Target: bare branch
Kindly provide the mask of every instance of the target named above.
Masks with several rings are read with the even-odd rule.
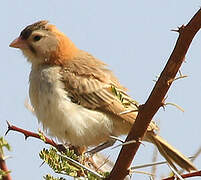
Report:
[[[136,153],[140,145],[139,139],[142,139],[145,133],[150,122],[155,114],[161,106],[164,98],[177,74],[185,58],[188,49],[194,37],[201,27],[201,8],[190,21],[186,26],[180,27],[178,31],[179,33],[179,37],[176,44],[174,49],[166,65],[154,87],[148,99],[145,104],[140,106],[138,115],[132,128],[126,140],[127,141],[134,140],[138,141],[135,143],[129,144],[122,147],[121,151],[114,167],[110,175],[107,179],[112,180],[118,179],[119,180],[123,180],[125,176],[129,174],[129,168]]]

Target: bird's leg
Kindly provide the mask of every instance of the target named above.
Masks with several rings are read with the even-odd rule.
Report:
[[[74,151],[75,154],[79,156],[83,154],[85,151],[86,153],[86,149],[87,150],[85,146],[74,146],[70,144],[68,146],[69,149]]]
[[[116,140],[114,139],[110,139],[112,140],[109,140],[103,143],[88,151],[85,153],[88,153],[92,155],[107,148],[111,146],[115,143]]]

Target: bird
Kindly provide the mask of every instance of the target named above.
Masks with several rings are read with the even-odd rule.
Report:
[[[18,48],[31,64],[31,71],[29,77],[29,97],[38,121],[42,123],[43,127],[51,136],[55,137],[64,143],[68,142],[74,146],[83,149],[90,147],[97,147],[97,151],[114,144],[114,139],[111,139],[112,135],[116,137],[128,134],[131,128],[134,123],[138,113],[138,103],[127,94],[127,89],[121,85],[119,81],[112,71],[108,68],[106,64],[86,51],[80,49],[62,32],[54,25],[45,20],[41,20],[25,27],[20,34],[9,46],[14,48]],[[196,170],[196,168],[190,160],[161,137],[156,132],[158,128],[155,122],[152,120],[143,139],[156,145],[160,153],[162,154],[169,164],[175,167],[175,164],[188,171]]]

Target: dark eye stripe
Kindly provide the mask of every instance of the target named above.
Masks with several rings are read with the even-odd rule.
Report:
[[[36,54],[36,51],[33,46],[29,45],[29,47],[30,51],[34,54]]]
[[[27,40],[31,34],[32,32],[32,30],[28,29],[24,29],[21,33],[20,35],[23,40]]]

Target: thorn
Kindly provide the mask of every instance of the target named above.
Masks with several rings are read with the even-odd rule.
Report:
[[[43,161],[40,166],[41,168],[45,163],[45,161]]]
[[[154,177],[154,175],[150,173],[142,171],[130,170],[129,174],[134,173],[144,174],[149,176],[150,178],[151,176]],[[154,179],[149,179],[152,180]]]
[[[5,134],[5,137],[11,129],[11,126],[9,122],[7,121],[6,120],[8,127],[8,128]]]
[[[186,25],[182,25],[182,26],[176,28],[178,29],[172,29],[171,31],[179,33],[179,34],[184,30],[185,26]]]
[[[167,103],[163,105],[166,105],[164,106],[170,105],[174,106],[180,110],[180,111],[184,112],[184,109],[178,105],[174,103]]]
[[[27,134],[26,136],[25,134],[25,140],[29,139],[28,138]]]
[[[117,145],[110,149],[114,149],[120,146],[128,145],[131,144],[139,142],[140,143],[143,145],[144,145],[141,140],[132,140],[125,142],[121,144]]]
[[[9,128],[10,127],[11,127],[10,123],[8,122],[10,121],[6,121]]]
[[[128,110],[126,111],[120,112],[119,115],[122,115],[134,112],[138,112],[138,110]]]
[[[122,143],[123,143],[125,142],[121,139],[115,136],[110,136],[110,138],[111,138],[118,141]]]
[[[5,137],[7,135],[10,130],[8,129],[5,133]]]
[[[178,28],[177,26],[178,29],[171,29],[171,31],[179,33],[179,26]]]
[[[174,79],[174,81],[180,79],[188,77],[187,75],[183,75],[183,76],[178,77]]]

